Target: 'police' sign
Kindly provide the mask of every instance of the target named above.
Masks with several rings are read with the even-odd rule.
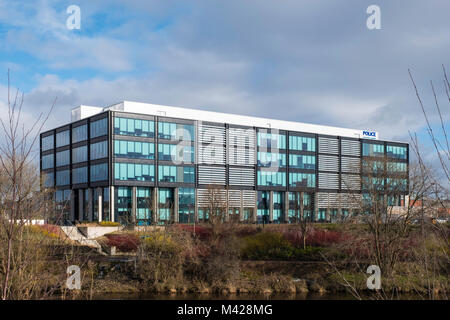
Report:
[[[363,131],[363,137],[369,138],[376,139],[376,132],[374,131]]]

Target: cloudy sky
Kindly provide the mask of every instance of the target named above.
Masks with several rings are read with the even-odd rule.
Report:
[[[57,105],[47,124],[47,128],[70,122],[70,109],[81,104],[105,106],[124,100],[179,106],[346,127],[379,130],[381,139],[408,140],[408,130],[424,133],[424,122],[408,74],[408,67],[412,70],[427,107],[431,112],[433,105],[429,80],[435,81],[439,99],[445,102],[442,80],[442,63],[450,70],[450,0],[411,1],[391,0],[350,1],[340,0],[194,0],[63,1],[44,0],[34,1],[0,0],[0,111],[5,108],[7,69],[11,70],[11,84],[25,92],[25,119],[31,119],[49,108],[56,96]],[[366,7],[375,3],[381,7],[381,30],[368,30]],[[77,4],[81,10],[81,30],[70,30],[66,28],[67,6]],[[443,117],[449,120],[450,112],[447,103]]]

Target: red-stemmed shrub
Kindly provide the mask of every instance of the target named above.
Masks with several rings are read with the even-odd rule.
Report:
[[[107,240],[106,244],[111,247],[114,246],[120,251],[125,252],[129,252],[136,251],[140,243],[140,241],[138,237],[134,235],[130,234],[106,234]]]

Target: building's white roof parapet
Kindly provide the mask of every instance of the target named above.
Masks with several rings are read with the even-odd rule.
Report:
[[[71,110],[71,122],[73,122],[92,116],[101,112],[102,112],[103,108],[99,107],[82,105]]]
[[[374,131],[344,128],[311,124],[298,122],[279,120],[264,118],[209,111],[180,107],[176,107],[127,101],[124,101],[104,108],[98,107],[81,106],[72,110],[72,121],[79,120],[107,110],[127,112],[130,113],[151,115],[185,119],[209,122],[228,123],[229,124],[255,127],[312,133],[356,138],[379,139],[378,132]]]

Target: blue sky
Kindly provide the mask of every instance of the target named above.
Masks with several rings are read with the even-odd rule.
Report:
[[[298,0],[269,1],[265,0],[127,1],[12,1],[0,0],[0,108],[4,108],[7,68],[11,70],[12,85],[25,91],[25,118],[31,119],[49,108],[56,96],[57,105],[47,124],[47,128],[64,124],[70,120],[70,109],[81,104],[106,106],[123,100],[130,100],[211,110],[379,131],[381,138],[408,141],[408,130],[424,135],[424,123],[407,71],[411,67],[428,109],[432,112],[433,102],[428,81],[435,81],[442,104],[446,102],[442,86],[442,63],[450,70],[450,23],[448,18],[450,0],[417,1],[383,0],[360,1]],[[66,8],[73,3],[81,8],[81,30],[67,30],[66,25]],[[372,3],[381,7],[381,30],[368,30],[366,9]],[[450,112],[447,104],[443,112],[447,127]],[[429,114],[433,123],[437,124],[437,113]]]

